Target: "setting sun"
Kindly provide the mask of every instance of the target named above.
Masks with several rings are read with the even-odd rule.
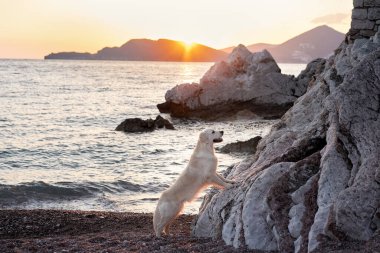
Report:
[[[183,60],[186,61],[190,59],[191,59],[191,55],[195,45],[195,43],[191,42],[181,42],[181,43],[184,48]]]
[[[195,44],[196,43],[192,42],[183,41],[182,43],[185,48],[186,51],[190,51]]]

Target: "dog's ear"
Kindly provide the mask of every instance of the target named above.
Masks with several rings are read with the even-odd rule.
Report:
[[[199,136],[199,140],[203,142],[208,142],[208,136],[206,132],[201,132]]]

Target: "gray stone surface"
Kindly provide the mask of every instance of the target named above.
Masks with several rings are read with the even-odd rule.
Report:
[[[357,19],[353,19],[351,23],[351,27],[352,29],[356,29],[360,30],[365,29],[370,30],[374,28],[375,24],[375,22],[367,19],[365,20]]]
[[[245,196],[245,200],[243,204],[242,213],[242,220],[245,243],[249,248],[263,250],[278,250],[278,243],[275,235],[273,232],[274,227],[267,223],[266,218],[270,210],[267,202],[267,198],[271,187],[276,180],[286,172],[288,171],[292,163],[279,163],[263,171],[251,185],[248,190]],[[235,234],[235,236],[240,236],[240,234]]]
[[[359,34],[363,36],[364,37],[370,37],[374,35],[375,35],[375,34],[378,29],[379,28],[375,27],[372,29],[364,29],[360,30]]]
[[[380,2],[377,0],[363,0],[363,6],[368,7],[375,7],[380,6]]]
[[[355,19],[363,20],[368,18],[368,13],[367,9],[353,9],[352,14],[352,18]]]
[[[211,200],[205,204],[194,227],[193,234],[200,236],[214,236],[223,238],[225,242],[236,247],[247,246],[252,249],[269,250],[278,250],[282,252],[325,252],[324,247],[333,244],[338,248],[347,240],[369,240],[380,232],[380,158],[380,48],[379,33],[372,38],[365,38],[344,42],[336,51],[335,55],[327,60],[322,70],[312,77],[312,83],[305,94],[297,99],[294,105],[259,143],[256,154],[235,165],[228,176],[238,182],[231,188],[214,195]]]
[[[353,4],[355,8],[359,7],[363,7],[363,4],[364,0],[354,0],[353,3]]]
[[[379,20],[380,18],[380,8],[369,8],[368,11],[368,19],[373,20]]]
[[[346,77],[345,84],[338,92],[333,95],[332,99],[340,103],[335,103],[339,112],[338,117],[339,127],[342,133],[340,139],[345,148],[342,152],[345,157],[347,165],[346,167],[350,170],[351,178],[346,188],[340,192],[334,206],[334,219],[338,230],[343,231],[352,238],[360,240],[368,240],[374,232],[378,228],[371,226],[376,212],[380,205],[380,159],[379,157],[380,151],[380,48],[378,44],[377,50],[366,57]]]
[[[297,252],[296,248],[300,248],[299,244],[303,241],[301,233],[303,226],[303,222],[302,220],[305,214],[306,210],[306,201],[309,201],[305,197],[306,193],[312,188],[312,184],[315,179],[318,175],[313,175],[307,182],[307,183],[300,187],[295,191],[291,195],[292,200],[294,205],[291,208],[289,212],[289,218],[290,218],[289,222],[288,229],[291,235],[295,239],[294,243],[295,251]]]
[[[354,0],[354,8],[352,12],[352,17],[351,28],[347,36],[348,40],[353,41],[357,39],[364,38],[368,38],[372,36],[379,30],[380,8],[380,0]]]
[[[298,239],[296,238],[300,237],[302,228],[302,223],[301,219],[305,211],[305,206],[301,203],[296,205],[295,205],[290,209],[289,216],[290,220],[289,221],[288,229],[292,237]]]

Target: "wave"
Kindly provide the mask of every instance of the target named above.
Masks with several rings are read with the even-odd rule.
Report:
[[[122,180],[119,180],[111,182],[59,182],[51,184],[41,181],[37,181],[22,183],[14,185],[10,185],[0,184],[0,207],[17,206],[31,202],[66,201],[83,199],[110,194],[120,194],[127,193],[134,194],[138,193],[155,192],[161,191],[167,187],[167,185],[152,185],[148,183],[147,185],[141,185]]]

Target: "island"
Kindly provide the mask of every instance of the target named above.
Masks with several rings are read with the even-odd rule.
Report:
[[[155,40],[145,39],[133,39],[119,47],[106,47],[100,50],[96,54],[86,53],[68,52],[52,53],[44,57],[44,59],[58,59],[81,60],[108,60],[131,61],[162,61],[185,62],[213,62],[222,60],[226,58],[228,54],[225,52],[200,44],[195,43],[189,44],[179,41],[164,39]]]

